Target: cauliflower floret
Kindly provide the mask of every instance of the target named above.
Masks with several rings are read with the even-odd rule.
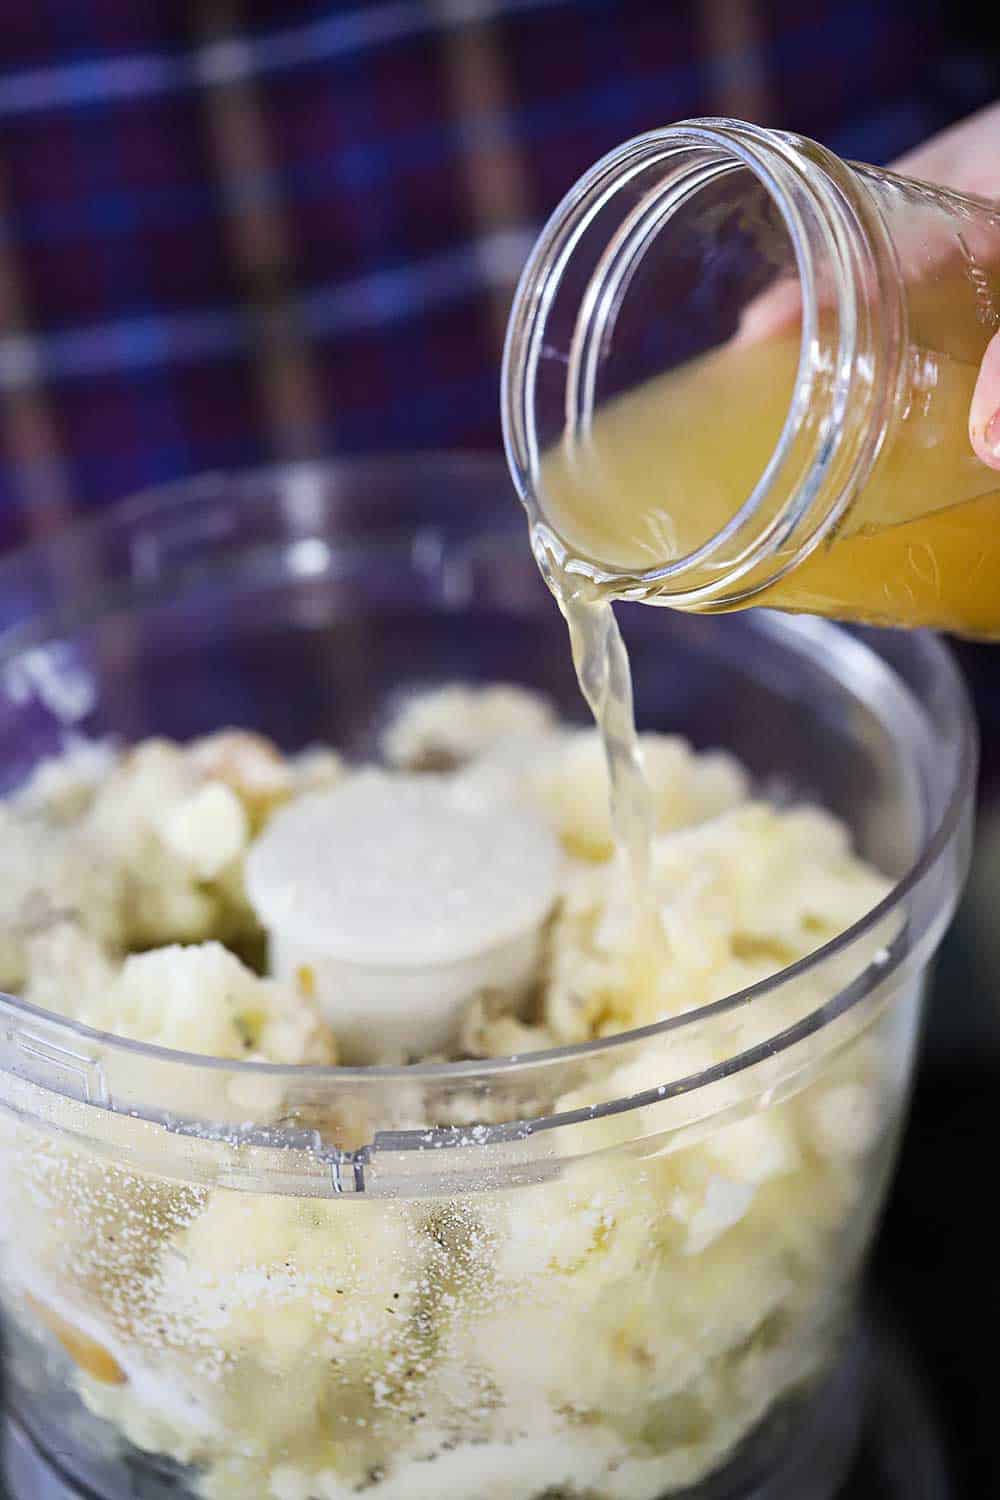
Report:
[[[630,887],[618,862],[570,866],[562,904],[551,928],[542,1018],[548,1032],[560,1042],[577,1042],[647,1024],[715,1001],[768,977],[814,950],[874,907],[888,889],[888,882],[852,854],[842,825],[815,809],[781,810],[751,802],[689,827],[661,835],[653,843],[652,904],[659,926],[638,926],[624,898]]]
[[[182,746],[163,739],[149,739],[122,756],[105,745],[73,744],[64,756],[42,763],[10,804],[0,807],[6,833],[0,857],[13,873],[0,900],[0,982],[15,988],[25,980],[21,928],[35,925],[52,911],[70,911],[103,942],[130,950],[217,937],[242,951],[255,951],[263,937],[243,887],[243,859],[250,842],[276,807],[294,795],[333,784],[344,772],[335,752],[318,747],[288,760],[265,738],[245,730],[225,730]],[[26,862],[21,855],[29,842],[34,856]]]
[[[32,1221],[16,1238],[38,1316],[77,1361],[83,1399],[141,1446],[199,1464],[204,1496],[348,1494],[365,1487],[420,1493],[468,1493],[476,1478],[449,1480],[428,1459],[459,1452],[474,1477],[493,1444],[501,1489],[517,1443],[545,1444],[518,1495],[560,1482],[591,1437],[602,1444],[567,1489],[650,1494],[699,1478],[818,1356],[817,1293],[854,1269],[831,1261],[868,1181],[862,1165],[884,1134],[888,1109],[879,1049],[854,1043],[817,1079],[786,1100],[766,1059],[684,1092],[665,1085],[702,1074],[760,1039],[838,989],[828,963],[820,983],[800,975],[791,997],[733,1008],[624,1049],[629,1061],[598,1055],[545,1095],[457,1088],[435,1123],[574,1114],[543,1140],[521,1184],[405,1201],[368,1193],[326,1197],[333,1185],[317,1172],[302,1198],[217,1187],[131,1184],[112,1153],[89,1160],[57,1139],[16,1154],[7,1219]],[[649,910],[636,917],[627,868],[611,851],[604,758],[595,734],[561,728],[541,701],[513,689],[450,688],[409,706],[386,737],[389,759],[453,767],[460,796],[523,799],[549,817],[567,849],[560,902],[547,931],[538,991],[519,1011],[486,992],[468,1003],[461,1045],[484,1056],[587,1040],[688,1011],[746,987],[807,953],[875,904],[886,884],[853,855],[841,825],[813,809],[780,810],[748,801],[745,775],[726,756],[700,756],[669,736],[642,739],[656,815]],[[111,766],[95,794],[40,783],[17,810],[19,832],[0,846],[12,869],[2,900],[23,917],[27,867],[32,897],[45,897],[43,929],[21,919],[13,968],[28,975],[27,998],[105,1031],[197,1054],[295,1064],[335,1061],[334,1041],[304,989],[257,977],[218,942],[166,947],[121,961],[119,944],[245,932],[242,860],[250,841],[279,803],[346,774],[331,751],[286,760],[258,737],[228,731],[185,748],[153,740]],[[294,1105],[269,1069],[189,1068],[190,1080],[170,1085],[169,1114],[223,1125],[282,1120]],[[321,1126],[344,1147],[367,1144],[387,1116],[356,1093]],[[71,920],[54,920],[60,886],[91,901],[96,849],[119,884],[113,922],[70,902]],[[404,1083],[392,1095],[400,1130],[422,1128],[428,1117],[420,1083]],[[126,1084],[138,1102],[157,1096],[158,1069],[137,1054]],[[642,1107],[602,1113],[595,1105],[642,1094]],[[662,1466],[626,1485],[627,1459]],[[108,1121],[132,1126],[119,1088]]]
[[[803,1102],[802,1113],[805,1133],[810,1145],[824,1157],[851,1159],[861,1157],[873,1148],[884,1128],[884,1102],[873,1087],[858,1080],[812,1090]]]
[[[123,891],[116,865],[99,843],[90,839],[73,827],[60,828],[35,815],[24,815],[0,802],[0,989],[19,990],[28,978],[28,947],[31,937],[57,922],[70,921],[92,934],[97,942],[112,948],[121,940],[123,925]]]
[[[23,993],[29,1003],[73,1019],[81,1019],[83,1013],[97,1013],[121,966],[92,935],[74,922],[61,921],[30,938],[27,949],[28,978]]]
[[[760,952],[773,960],[770,971],[805,955],[867,914],[886,894],[891,883],[853,855],[845,827],[822,810],[809,806],[784,810],[752,801],[699,826],[655,841],[654,875],[659,889],[683,889],[699,877],[731,935],[730,949],[740,957]]]
[[[229,781],[204,776],[199,768],[200,748],[188,751],[166,741],[150,740],[133,750],[99,788],[84,825],[90,839],[119,863],[127,889],[126,947],[144,947],[171,941],[195,941],[208,937],[232,938],[256,931],[256,922],[242,892],[242,882],[226,880],[248,847],[253,822],[250,813]]]
[[[543,725],[532,732],[513,733],[484,749],[459,776],[463,795],[488,801],[503,798],[526,801],[552,824],[570,855],[590,861],[605,861],[615,852],[609,805],[609,784],[604,750],[597,730],[559,729]],[[741,802],[747,794],[747,776],[732,757],[718,751],[697,756],[683,739],[657,734],[643,734],[639,739],[656,821],[654,830],[659,833],[700,823]]]
[[[552,818],[568,850],[584,858],[605,860],[613,853],[614,842],[610,819],[608,773],[603,747],[597,730],[568,731],[527,771],[532,800]],[[747,777],[733,759],[719,752],[699,758],[679,737],[643,733],[638,739],[655,814],[655,831],[660,833],[694,824],[740,802],[746,796]]]
[[[275,808],[294,792],[296,779],[293,767],[265,737],[249,731],[229,729],[195,740],[185,751],[187,761],[196,775],[213,783],[223,783],[239,800],[252,827],[257,828]]]
[[[78,1019],[85,1024],[138,1041],[221,1058],[256,1059],[285,1064],[334,1062],[334,1040],[309,999],[291,986],[259,978],[218,942],[189,947],[171,946],[128,958],[113,982],[78,1008]]]
[[[272,1368],[292,1370],[303,1355],[364,1362],[369,1368],[389,1355],[412,1308],[425,1252],[431,1243],[412,1222],[409,1205],[387,1201],[342,1203],[330,1200],[258,1195],[221,1189],[213,1193],[205,1210],[163,1250],[158,1278],[158,1307],[189,1341],[255,1358]]]
[[[416,696],[405,703],[382,737],[382,751],[387,761],[398,768],[443,770],[464,764],[510,738],[541,733],[555,726],[554,708],[539,695],[515,685],[502,684],[485,687],[455,684]]]
[[[712,1133],[706,1143],[707,1150],[732,1179],[757,1186],[799,1168],[801,1157],[787,1115],[778,1108],[772,1108],[748,1115]]]
[[[313,746],[292,757],[289,763],[294,782],[294,795],[298,796],[331,788],[347,773],[344,763],[338,754],[325,746]]]
[[[510,997],[502,993],[487,992],[473,997],[464,1010],[458,1042],[461,1052],[471,1057],[509,1057],[543,1049],[553,1044],[553,1039],[545,1028],[524,1021],[510,1011]]]
[[[623,1431],[648,1423],[660,1404],[702,1392],[710,1411],[719,1399],[730,1368],[770,1315],[795,1297],[797,1268],[791,1265],[774,1227],[794,1211],[798,1179],[791,1175],[772,1190],[727,1177],[698,1148],[633,1164],[634,1171],[623,1180],[621,1158],[598,1158],[572,1165],[558,1180],[522,1190],[508,1209],[498,1198],[496,1271],[501,1287],[485,1317],[471,1331],[475,1349],[469,1355],[491,1371],[500,1390],[516,1392],[520,1410],[570,1407]]]
[[[17,792],[13,802],[19,809],[30,814],[39,814],[54,823],[67,824],[74,822],[87,812],[100,785],[110,774],[117,762],[117,753],[107,741],[89,741],[75,736],[68,739],[64,753],[39,761],[27,782]]]
[[[228,785],[220,781],[210,781],[172,805],[158,822],[163,842],[169,850],[190,868],[196,879],[207,882],[216,878],[243,853],[249,838],[249,822],[240,800]]]

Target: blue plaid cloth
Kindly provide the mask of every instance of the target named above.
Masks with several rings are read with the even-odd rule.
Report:
[[[818,0],[700,0],[378,0],[357,6],[266,0],[156,5],[149,0],[37,0],[5,6],[0,54],[0,546],[49,532],[74,512],[198,470],[357,450],[497,445],[499,345],[514,283],[537,227],[580,171],[627,135],[693,113],[733,114],[814,134],[844,154],[883,161],[986,99],[991,80],[949,48],[940,0]]]

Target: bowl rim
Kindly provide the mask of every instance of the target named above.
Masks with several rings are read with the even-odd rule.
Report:
[[[651,1024],[587,1042],[497,1058],[401,1065],[350,1066],[276,1063],[220,1058],[178,1050],[98,1030],[0,991],[0,1021],[38,1021],[73,1038],[128,1057],[151,1060],[180,1069],[334,1085],[501,1083],[562,1064],[610,1055],[729,1013],[821,967],[870,935],[928,875],[947,850],[970,812],[977,768],[977,736],[974,716],[963,679],[948,647],[929,632],[909,632],[937,687],[943,691],[953,734],[955,771],[941,814],[923,842],[916,859],[877,905],[837,936],[775,974],[710,1003]],[[426,451],[206,473],[150,488],[56,534],[55,538],[32,542],[0,560],[0,586],[52,550],[73,546],[74,540],[136,525],[179,506],[199,504],[205,493],[224,487],[230,498],[272,491],[298,476],[330,485],[338,474],[372,480],[381,474],[401,481],[417,466],[509,483],[502,461],[489,454]],[[855,669],[919,703],[889,662],[849,629],[829,621],[757,610],[741,617],[746,626],[810,657],[830,675],[835,654],[854,659]],[[805,1019],[813,1032],[866,997],[904,960],[909,948],[862,968],[851,983]],[[0,668],[23,647],[17,636],[27,623],[38,624],[49,616],[32,616],[0,631]],[[657,1090],[587,1109],[586,1119],[662,1096]],[[717,1068],[670,1086],[672,1094],[713,1080]],[[754,1060],[744,1053],[718,1066],[727,1073]],[[803,1034],[797,1025],[776,1041],[789,1046]],[[481,536],[500,535],[499,527],[482,526]],[[570,1116],[549,1116],[545,1123],[560,1123]],[[487,1126],[484,1130],[503,1132],[506,1126]],[[511,491],[513,515],[519,513]]]

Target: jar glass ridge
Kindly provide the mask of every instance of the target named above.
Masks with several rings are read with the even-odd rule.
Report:
[[[505,444],[515,485],[536,527],[536,542],[560,565],[618,596],[697,609],[730,607],[753,598],[802,562],[851,515],[851,526],[872,520],[857,501],[872,478],[883,486],[935,378],[934,360],[974,361],[1000,320],[1000,289],[992,272],[1000,257],[1000,217],[993,207],[868,167],[845,163],[813,141],[728,120],[695,120],[649,133],[612,151],[577,183],[552,215],[523,274],[509,321],[502,386]],[[593,442],[594,419],[606,405],[732,339],[745,315],[784,283],[794,286],[802,326],[798,358],[780,433],[725,519],[680,552],[625,566],[575,551],[551,519],[544,457],[557,451],[598,490],[603,450]],[[928,310],[927,290],[958,262],[961,270],[949,292],[948,331]],[[661,510],[670,514],[669,454],[663,453],[662,475],[648,477],[651,501],[659,482]],[[718,442],[728,443],[740,415],[722,412]],[[963,475],[961,499],[978,482]]]

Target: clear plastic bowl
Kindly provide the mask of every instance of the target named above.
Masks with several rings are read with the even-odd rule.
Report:
[[[0,999],[0,1263],[6,1337],[6,1477],[15,1496],[181,1496],[335,1500],[360,1490],[375,1500],[510,1500],[827,1495],[849,1451],[859,1381],[852,1361],[860,1274],[886,1188],[907,1096],[926,974],[966,871],[976,750],[968,703],[946,649],[927,635],[885,635],[762,614],[706,620],[634,607],[625,612],[641,724],[732,750],[776,796],[808,795],[845,820],[861,852],[896,881],[889,899],[839,939],[752,991],[615,1040],[511,1060],[391,1069],[300,1069],[209,1061],[93,1033],[11,998]],[[199,481],[139,501],[98,523],[0,566],[0,790],[10,791],[72,735],[186,738],[230,723],[263,729],[289,750],[323,738],[352,755],[372,754],[392,700],[402,689],[456,680],[515,680],[551,694],[568,715],[584,721],[563,626],[539,579],[500,463],[426,456]]]

